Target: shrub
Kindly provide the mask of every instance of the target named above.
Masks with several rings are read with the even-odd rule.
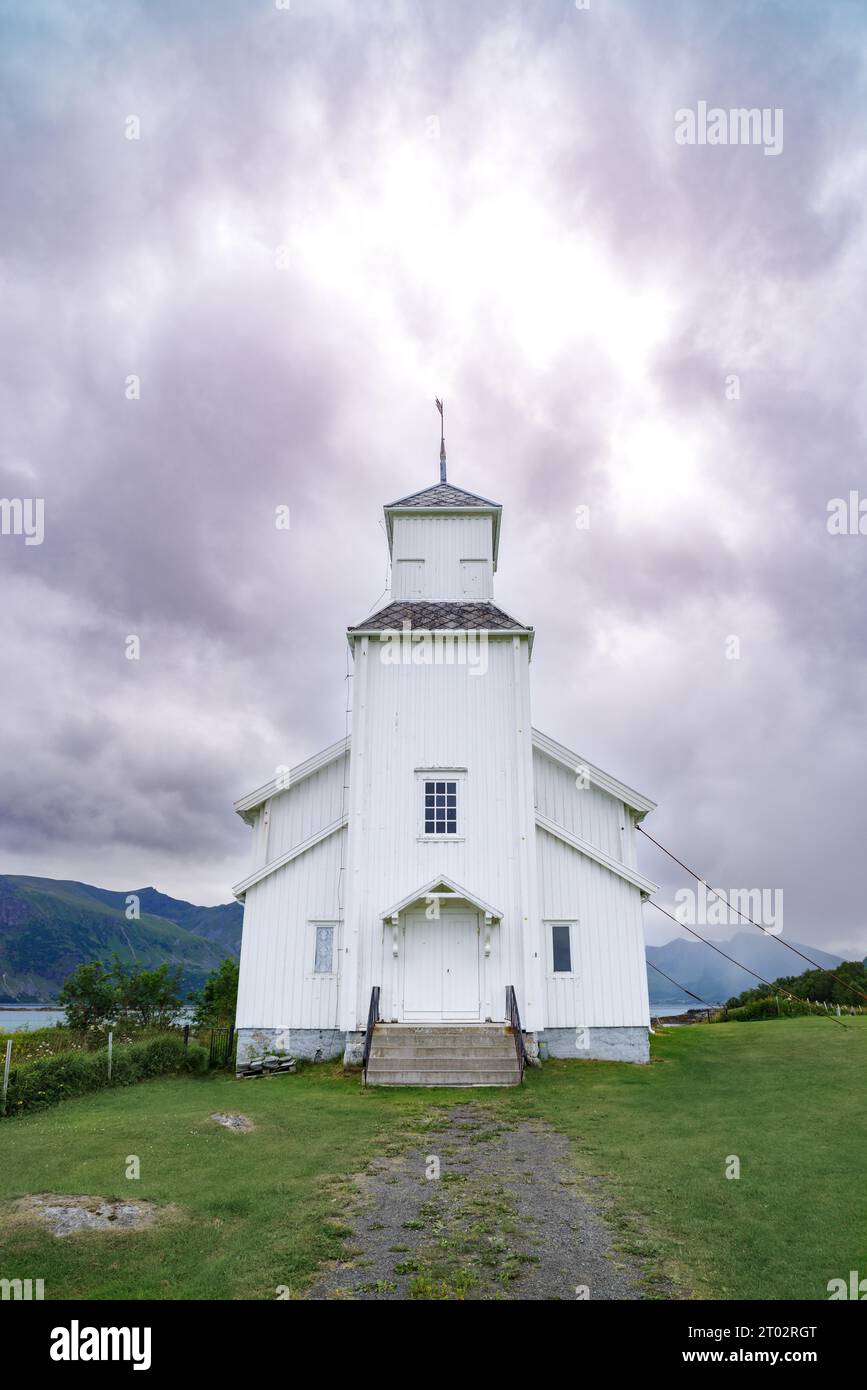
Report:
[[[107,1049],[95,1053],[70,1050],[33,1061],[26,1061],[12,1068],[7,1099],[7,1116],[45,1108],[63,1099],[82,1095],[110,1086],[129,1085],[144,1079],[181,1072],[200,1074],[208,1070],[208,1052],[195,1043],[185,1049],[181,1035],[166,1035],[122,1045],[113,1049],[112,1076],[109,1082]]]
[[[155,1026],[168,1027],[183,1005],[178,990],[183,969],[179,966],[171,970],[165,962],[153,970],[127,970],[115,955],[112,973],[116,984],[120,1007],[120,1016],[135,1020],[141,1028]]]
[[[218,968],[209,974],[201,991],[189,994],[188,998],[194,1007],[196,1026],[226,1026],[233,1023],[236,1015],[239,978],[239,963],[226,957]]]
[[[75,1031],[84,1032],[116,1018],[120,1005],[117,985],[111,974],[107,972],[100,961],[79,965],[73,973],[67,978],[58,994],[57,1002],[65,1010],[67,1023]]]
[[[110,968],[98,961],[80,965],[64,982],[56,1001],[65,1009],[66,1021],[73,1032],[95,1035],[91,1045],[99,1047],[101,1034],[120,1023],[145,1029],[152,1027],[167,1028],[182,1007],[179,989],[183,967],[170,968],[166,962],[153,969],[127,968],[115,952]]]
[[[791,999],[784,995],[773,994],[754,998],[741,1005],[728,1005],[713,1016],[712,1022],[753,1021],[811,1015],[826,1017],[833,1015],[836,1011],[837,1005],[829,1006],[811,1001]],[[860,1013],[860,1007],[847,1005],[840,1005],[843,1014]]]

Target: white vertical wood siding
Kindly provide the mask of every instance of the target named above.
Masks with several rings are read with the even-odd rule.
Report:
[[[334,973],[325,975],[314,974],[315,942],[314,922],[338,919],[340,867],[345,861],[346,830],[335,833],[249,889],[246,895],[241,955],[237,1027],[333,1028],[338,1025],[338,971],[341,937],[339,925],[335,924]]]
[[[577,922],[572,932],[573,970],[569,975],[554,975],[550,954],[549,927],[545,927],[545,967],[547,978],[547,1027],[594,1027],[649,1026],[649,1014],[640,890],[538,827],[536,834],[542,919]]]
[[[237,1027],[267,1027],[324,1028],[337,1026],[337,973],[340,947],[338,878],[345,851],[346,831],[337,832],[247,890],[245,899]],[[345,808],[344,782],[348,779],[348,756],[343,755],[317,772],[271,797],[259,814],[254,837],[257,868],[271,861],[338,819]],[[335,920],[334,974],[314,974],[315,930],[312,922]],[[267,833],[262,825],[267,812]]]
[[[527,640],[507,638],[487,642],[487,673],[474,675],[468,666],[384,664],[379,657],[383,645],[371,638],[367,657],[357,648],[352,764],[353,797],[358,796],[358,822],[350,827],[360,848],[357,858],[350,844],[351,904],[347,905],[350,950],[358,936],[356,1019],[365,1018],[372,984],[383,987],[383,1016],[394,1017],[400,1012],[394,995],[399,977],[392,951],[391,927],[382,928],[381,913],[442,874],[503,913],[503,922],[493,927],[486,985],[497,1017],[503,1017],[505,985],[513,983],[520,989],[523,977],[521,919],[528,907],[522,902],[520,856],[532,851],[532,838],[521,834],[519,746],[528,759],[531,733],[525,711],[528,667]],[[421,789],[416,769],[467,768],[459,785],[458,836],[453,840],[420,840]],[[525,815],[532,813],[528,788]]]
[[[466,576],[461,567],[461,560],[481,561],[485,564],[473,568],[472,598],[478,601],[490,601],[493,595],[492,522],[490,517],[396,517],[394,523],[393,543],[392,600],[421,598],[426,600],[459,601],[470,596],[465,592]],[[417,568],[402,561],[424,561],[419,593]]]
[[[271,798],[266,863],[277,858],[337,819],[346,808],[347,795],[343,783],[348,782],[349,756],[344,754],[317,772]]]
[[[580,788],[576,784],[576,774],[538,750],[533,749],[536,804],[539,813],[603,851],[611,857],[626,863],[632,862],[624,852],[624,825],[629,839],[635,835],[631,819],[627,821],[623,804],[608,793],[592,785]]]

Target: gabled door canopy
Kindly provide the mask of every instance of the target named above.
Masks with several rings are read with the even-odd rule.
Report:
[[[404,910],[419,901],[425,899],[436,899],[442,901],[466,901],[485,915],[486,921],[501,921],[503,914],[475,894],[468,891],[445,876],[437,876],[428,884],[414,891],[379,915],[382,920],[393,920]]]

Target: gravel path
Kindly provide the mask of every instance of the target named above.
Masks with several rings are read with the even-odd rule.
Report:
[[[360,1180],[361,1200],[352,1218],[345,1262],[330,1266],[306,1296],[317,1299],[344,1298],[368,1300],[439,1299],[640,1299],[643,1268],[638,1259],[614,1252],[612,1236],[599,1207],[574,1175],[567,1140],[538,1121],[513,1122],[470,1102],[435,1118],[420,1145],[398,1157],[376,1160]]]

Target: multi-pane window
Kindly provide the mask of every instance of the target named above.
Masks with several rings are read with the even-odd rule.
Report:
[[[571,929],[569,924],[553,924],[551,928],[552,940],[553,972],[558,973],[571,973],[572,969],[571,952]]]
[[[448,780],[424,780],[424,834],[429,835],[442,835],[457,834],[457,782]]]

